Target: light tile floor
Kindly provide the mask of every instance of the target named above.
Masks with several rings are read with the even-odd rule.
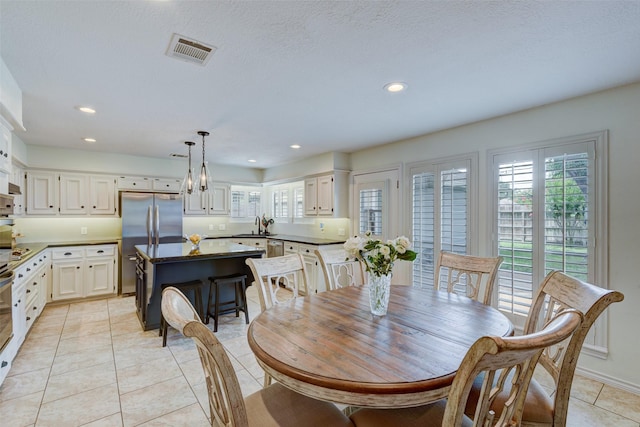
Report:
[[[192,342],[170,328],[168,338],[168,347],[162,348],[158,330],[143,332],[136,317],[133,296],[47,307],[32,329],[21,349],[8,376],[0,388],[0,425],[8,427],[39,426],[91,426],[95,427],[136,426],[209,426],[207,393],[198,355]],[[572,393],[568,426],[621,426],[640,427],[640,397],[583,377],[576,377]],[[245,396],[261,388],[263,374],[248,346],[244,321],[232,314],[221,317],[217,336],[229,353]],[[251,318],[259,313],[259,306],[254,286],[248,289]]]

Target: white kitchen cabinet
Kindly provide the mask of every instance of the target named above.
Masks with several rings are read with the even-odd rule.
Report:
[[[53,273],[52,282],[52,301],[75,298],[80,298],[84,296],[83,288],[84,256],[82,247],[68,247],[64,248],[52,249],[52,269]]]
[[[27,171],[26,176],[26,187],[27,205],[24,210],[27,215],[54,215],[58,213],[58,194],[57,187],[58,181],[56,172],[48,171]]]
[[[342,171],[335,171],[334,174],[308,178],[304,180],[304,210],[305,216],[317,216],[348,217],[348,172]]]
[[[182,180],[178,179],[158,178],[154,178],[151,182],[151,187],[153,191],[158,192],[168,192],[177,193],[181,190]]]
[[[60,215],[86,215],[88,212],[86,200],[88,194],[87,191],[87,179],[86,175],[74,174],[65,174],[59,174],[59,198],[60,202],[59,211]]]
[[[240,244],[251,246],[266,250],[267,240],[266,238],[233,238],[233,237],[229,239],[230,242]]]
[[[120,176],[117,180],[117,184],[118,190],[134,190],[132,191],[145,190],[150,191],[152,188],[152,179],[145,177],[134,177]]]
[[[52,290],[52,301],[93,296],[115,294],[116,290],[115,272],[116,268],[116,245],[93,245],[89,246],[77,246],[52,249],[52,267],[53,271]]]
[[[203,193],[185,194],[184,201],[184,215],[210,215],[221,216],[230,214],[230,184],[214,183],[210,192]]]
[[[108,215],[113,216],[117,214],[116,199],[115,177],[104,175],[88,175],[73,173],[50,171],[27,171],[26,176],[27,189],[26,187],[27,203],[24,212],[29,215],[72,215],[76,216],[93,215]]]
[[[85,250],[85,296],[94,296],[115,293],[115,287],[116,283],[114,279],[116,262],[114,244],[109,246],[87,247]]]
[[[117,215],[117,202],[116,181],[115,177],[105,176],[90,176],[89,181],[89,214],[94,215]]]
[[[11,173],[12,160],[10,155],[11,139],[11,129],[7,127],[0,120],[0,171],[9,174]]]
[[[25,184],[25,173],[23,168],[15,162],[12,166],[12,173],[10,176],[10,182],[20,187],[21,194],[13,194],[14,210],[13,212],[14,216],[20,216],[24,215],[25,204],[24,193],[26,191]]]

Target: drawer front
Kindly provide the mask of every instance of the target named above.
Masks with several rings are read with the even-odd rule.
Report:
[[[92,257],[102,257],[106,256],[110,257],[115,255],[115,246],[111,245],[103,246],[89,247],[85,248],[85,253],[87,258]]]
[[[299,251],[299,244],[297,243],[285,241],[284,244],[284,252],[285,254],[289,254],[298,253]]]
[[[299,253],[305,256],[314,256],[315,258],[315,250],[317,247],[312,245],[308,245],[300,244],[299,247]]]
[[[80,259],[84,258],[84,251],[82,248],[68,247],[66,248],[52,249],[52,260],[76,259],[80,258]]]
[[[165,179],[157,178],[152,181],[152,189],[155,191],[179,192],[182,184],[181,180],[171,179]]]

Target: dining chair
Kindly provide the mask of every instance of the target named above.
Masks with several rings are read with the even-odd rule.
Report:
[[[303,257],[299,254],[291,254],[282,256],[269,258],[247,258],[246,263],[250,268],[257,286],[261,308],[262,312],[281,302],[291,298],[278,298],[280,292],[285,288],[291,289],[293,299],[297,297],[301,288],[306,292],[308,288],[308,280]]]
[[[565,426],[566,422],[572,383],[581,349],[588,332],[595,321],[610,304],[624,300],[624,295],[618,291],[605,289],[582,281],[559,271],[552,271],[546,276],[535,297],[525,324],[523,333],[530,334],[540,329],[543,324],[557,312],[568,309],[576,309],[584,315],[583,322],[565,344],[544,350],[540,358],[539,365],[552,377],[555,386],[551,396],[533,377],[523,408],[522,426]],[[472,388],[471,396],[477,396],[481,386],[477,381]],[[503,395],[497,397],[494,403],[498,406],[507,396]],[[467,407],[466,414],[472,414],[474,410],[471,405]]]
[[[451,293],[463,293],[468,297],[481,302],[487,305],[491,305],[492,291],[498,274],[498,270],[503,258],[501,257],[481,257],[451,253],[452,252],[441,251],[438,260],[435,271],[435,289],[438,290],[446,283],[446,290]]]
[[[261,312],[263,312],[277,304],[283,301],[298,297],[300,286],[306,291],[308,288],[308,280],[305,268],[304,258],[299,254],[289,254],[289,255],[267,258],[247,258],[246,263],[250,268],[258,290]],[[272,379],[270,375],[265,372],[263,387],[266,388],[271,385]],[[279,298],[279,295],[285,287],[292,291],[291,296]]]
[[[357,427],[385,427],[389,426],[415,427],[503,426],[519,425],[524,399],[537,362],[544,349],[562,342],[578,328],[582,320],[582,315],[578,310],[566,309],[551,319],[543,330],[532,334],[508,337],[485,336],[478,339],[468,351],[462,361],[451,386],[448,397],[432,404],[412,408],[390,409],[360,409],[352,413],[350,417]],[[476,401],[476,408],[473,419],[464,415],[471,387],[479,374],[483,379],[480,395]],[[494,412],[496,395],[505,393],[509,399],[503,402],[500,412]]]
[[[351,422],[334,404],[310,398],[295,392],[277,383],[262,389],[244,398],[232,364],[224,348],[213,332],[202,323],[197,313],[187,298],[177,288],[169,287],[162,292],[161,309],[164,317],[169,324],[178,330],[186,337],[192,338],[196,345],[204,372],[206,381],[211,422],[212,426],[244,427],[297,426],[315,426],[319,427],[332,426],[354,426]]]
[[[359,286],[364,284],[366,279],[365,272],[362,264],[358,259],[348,256],[347,252],[341,247],[320,247],[314,251],[322,268],[325,280],[329,290],[333,290],[349,286]]]

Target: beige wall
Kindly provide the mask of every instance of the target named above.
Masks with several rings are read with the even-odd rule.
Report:
[[[354,153],[351,157],[352,170],[357,171],[393,164],[436,158],[475,151],[479,152],[480,165],[479,224],[487,224],[491,214],[488,204],[488,187],[486,161],[487,150],[609,129],[609,151],[609,286],[624,293],[625,300],[609,309],[609,356],[607,361],[584,355],[580,358],[580,368],[609,382],[613,382],[640,393],[640,370],[637,363],[640,358],[640,346],[636,329],[640,323],[640,283],[636,264],[640,258],[640,185],[640,168],[637,161],[640,155],[640,84],[634,84],[510,115]],[[480,242],[488,242],[488,227],[480,227]],[[481,243],[481,250],[488,254],[489,248]],[[404,233],[409,235],[410,231],[405,227]]]

